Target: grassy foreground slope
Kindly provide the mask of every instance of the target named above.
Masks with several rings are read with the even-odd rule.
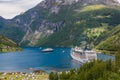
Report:
[[[13,72],[11,73],[0,73],[0,79],[3,80],[47,80],[48,78],[48,74],[46,73],[29,73],[15,72],[16,73]]]
[[[7,52],[18,51],[22,50],[16,43],[9,39],[1,35],[0,36],[0,52]]]

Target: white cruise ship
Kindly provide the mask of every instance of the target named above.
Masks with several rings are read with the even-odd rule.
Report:
[[[51,48],[45,48],[47,49],[43,49],[42,52],[53,52],[53,49]]]
[[[71,57],[76,60],[81,62],[82,63],[89,62],[93,60],[96,60],[97,58],[97,53],[96,55],[95,51],[88,49],[82,49],[79,47],[74,47],[76,48],[72,48],[71,51]]]

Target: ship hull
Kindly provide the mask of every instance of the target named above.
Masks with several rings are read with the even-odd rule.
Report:
[[[71,57],[75,60],[80,62],[83,63],[89,62],[89,60],[87,59],[82,59],[79,57],[72,55],[76,53],[71,53]]]

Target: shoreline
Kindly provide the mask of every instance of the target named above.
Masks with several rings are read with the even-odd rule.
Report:
[[[115,55],[116,51],[110,51],[102,50],[94,49],[98,54],[101,53],[99,54],[104,54],[108,55],[113,56]]]
[[[14,71],[16,70],[11,71],[13,70],[9,71],[0,71],[0,73],[48,73],[43,70],[39,69],[30,68],[28,69],[18,70]]]

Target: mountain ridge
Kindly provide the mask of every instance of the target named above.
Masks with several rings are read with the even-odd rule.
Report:
[[[17,16],[14,18],[10,20],[0,21],[1,25],[0,34],[2,34],[10,38],[16,42],[21,44],[24,45],[38,45],[36,46],[50,44],[56,46],[60,46],[63,45],[63,46],[67,46],[66,43],[69,46],[74,45],[78,45],[79,41],[76,39],[84,40],[84,37],[82,36],[85,36],[86,32],[91,31],[90,34],[92,34],[92,30],[93,31],[91,27],[93,27],[94,30],[98,30],[98,32],[100,32],[95,35],[92,35],[92,37],[89,35],[86,36],[86,38],[90,36],[91,38],[97,35],[100,34],[103,34],[104,30],[108,30],[103,27],[104,26],[112,26],[110,30],[114,28],[113,27],[117,26],[119,23],[116,19],[115,21],[115,17],[118,18],[114,15],[115,13],[118,17],[119,19],[119,11],[117,7],[119,6],[119,2],[116,0],[73,0],[44,0],[35,7],[22,14]],[[75,30],[73,29],[75,28],[81,31],[79,32],[72,32],[77,30]],[[53,37],[54,39],[55,40],[49,38],[55,35],[57,37]],[[79,33],[83,34],[79,36],[81,38],[77,38]],[[95,41],[94,45],[98,44],[101,41],[99,41],[96,43]],[[86,19],[88,18],[84,16],[88,16],[89,20]],[[62,39],[59,36],[63,37],[65,39]],[[86,31],[82,33],[83,30],[85,30]],[[62,35],[62,30],[64,34]],[[61,39],[60,42],[59,41],[58,39]],[[91,41],[86,40],[91,43]],[[60,43],[62,44],[60,45],[58,44]],[[91,21],[91,22],[89,21],[90,19]],[[96,21],[96,20],[98,21],[97,23]],[[99,21],[101,22],[99,23],[98,23]],[[89,9],[90,11],[87,10]],[[107,12],[102,12],[105,11]],[[94,14],[93,16],[91,15]],[[79,27],[74,27],[77,26]],[[85,27],[80,27],[83,26]],[[72,40],[73,42],[70,41]],[[86,13],[85,11],[86,9]],[[113,20],[114,18],[114,22]],[[11,28],[11,32],[10,30]],[[69,32],[69,36],[68,34]],[[55,41],[56,39],[56,43]]]

